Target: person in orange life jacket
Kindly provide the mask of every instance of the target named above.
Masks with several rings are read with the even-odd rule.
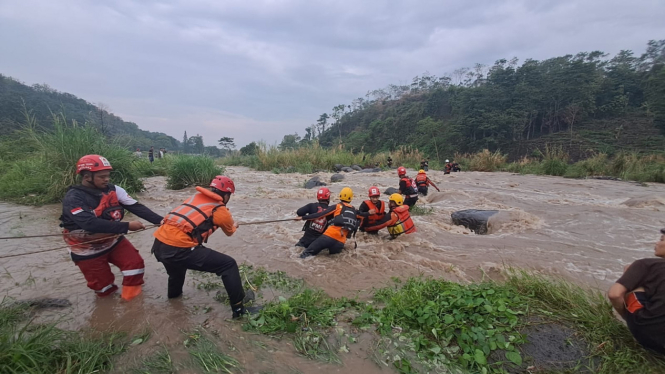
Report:
[[[101,297],[114,293],[118,288],[114,283],[115,278],[108,263],[119,267],[123,275],[122,299],[130,300],[141,293],[144,271],[144,262],[137,249],[121,234],[146,228],[140,221],[122,222],[125,209],[154,224],[159,224],[163,218],[136,201],[123,188],[109,183],[112,167],[107,159],[98,155],[85,155],[78,160],[76,172],[81,176],[81,184],[70,187],[63,200],[63,212],[60,218],[64,241],[69,245],[71,258],[81,271],[87,281],[88,287]]]
[[[425,172],[425,170],[421,169],[415,179],[416,184],[418,189],[418,193],[422,194],[423,196],[427,196],[428,192],[428,185],[430,185],[434,187],[439,193],[440,191],[436,185],[428,178]]]
[[[238,318],[244,314],[257,311],[256,307],[244,307],[245,294],[236,261],[231,257],[208,248],[203,245],[211,234],[219,228],[228,236],[233,235],[238,227],[226,206],[235,190],[235,185],[229,177],[219,175],[210,182],[210,190],[196,186],[197,193],[188,199],[165,216],[161,226],[154,234],[155,239],[152,250],[157,260],[163,264],[169,277],[168,281],[167,294],[169,299],[176,298],[182,295],[187,269],[214,273],[220,276],[228,294],[234,318]]]
[[[386,217],[372,226],[366,227],[365,230],[377,231],[385,227],[387,227],[389,233],[393,239],[402,234],[410,234],[416,232],[417,230],[409,214],[409,207],[404,205],[404,200],[400,194],[395,193],[390,196],[389,201],[389,206],[390,210]]]
[[[624,273],[608,291],[608,297],[615,310],[625,320],[630,331],[639,344],[650,350],[665,356],[665,291],[665,241],[665,229],[661,229],[661,236],[654,249],[654,253],[657,258],[649,258],[639,259],[624,268]]]
[[[366,200],[359,206],[358,213],[363,219],[360,230],[368,233],[369,234],[378,234],[378,230],[366,230],[366,227],[374,225],[385,217],[386,213],[385,208],[386,204],[380,200],[380,192],[379,187],[373,186],[369,188],[369,200]]]
[[[350,203],[353,197],[353,192],[348,186],[341,190],[339,197],[341,202],[318,213],[312,214],[301,218],[305,220],[313,220],[322,217],[332,216],[331,223],[320,237],[315,240],[301,253],[300,258],[304,258],[317,255],[324,249],[328,249],[330,254],[336,254],[342,251],[347,238],[351,236],[357,228],[358,224],[358,215],[356,210]]]
[[[307,220],[303,227],[304,234],[295,246],[307,248],[311,243],[323,234],[327,227],[329,222],[333,218],[331,214],[314,220]],[[318,213],[329,208],[330,192],[327,187],[321,187],[317,192],[317,198],[318,202],[308,204],[298,209],[296,213],[300,217],[308,217],[306,215]]]
[[[417,203],[418,199],[418,189],[416,184],[414,180],[410,178],[406,175],[406,169],[402,166],[397,169],[398,175],[400,179],[399,186],[399,190],[400,194],[405,195],[404,203],[410,208]]]

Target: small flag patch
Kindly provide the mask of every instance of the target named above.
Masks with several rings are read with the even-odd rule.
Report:
[[[84,211],[81,207],[78,207],[73,209],[72,208],[71,212],[74,216],[75,215]]]

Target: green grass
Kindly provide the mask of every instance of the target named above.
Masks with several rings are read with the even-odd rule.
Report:
[[[183,342],[196,365],[205,373],[231,373],[240,366],[237,361],[231,357],[226,355],[221,352],[215,342],[204,332],[200,330],[194,330],[188,334],[187,339]]]
[[[66,331],[56,328],[55,323],[41,324],[35,323],[26,307],[11,304],[5,300],[0,305],[0,372],[5,373],[91,373],[107,370],[112,367],[112,359],[126,349],[126,343],[120,334],[103,334],[99,336],[89,336],[82,332],[74,332]]]
[[[180,155],[173,158],[167,172],[167,188],[176,190],[197,185],[208,186],[214,177],[223,173],[225,169],[215,164],[215,159],[205,156],[198,156]]]
[[[432,207],[425,207],[421,205],[415,205],[411,207],[409,211],[410,215],[414,216],[418,216],[429,215],[433,214],[434,208]]]
[[[132,373],[137,374],[168,374],[175,373],[175,366],[172,358],[167,348],[161,346],[155,353],[144,359],[139,367],[132,370]]]

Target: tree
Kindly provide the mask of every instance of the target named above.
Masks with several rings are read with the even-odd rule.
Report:
[[[195,136],[190,137],[188,141],[190,149],[194,152],[198,154],[204,154],[205,150],[205,146],[204,145],[202,136],[198,134]]]
[[[232,151],[235,147],[234,140],[234,138],[227,137],[223,137],[218,140],[219,145],[224,149],[228,151]]]
[[[189,153],[189,139],[187,135],[187,133],[185,130],[182,143],[183,145],[183,153]]]
[[[259,147],[257,143],[256,142],[252,142],[247,145],[243,147],[240,148],[240,154],[246,156],[250,156],[255,155],[259,152]]]
[[[300,136],[296,133],[293,134],[285,135],[282,141],[278,147],[281,150],[294,149],[298,148],[299,144],[297,143],[301,140]]]
[[[319,128],[319,134],[321,134],[324,132],[325,132],[327,121],[329,117],[327,113],[323,113],[317,121],[317,124]]]

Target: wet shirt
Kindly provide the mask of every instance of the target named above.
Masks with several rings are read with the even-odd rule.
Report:
[[[333,225],[329,225],[323,235],[330,237],[340,242],[345,243],[347,238],[349,234],[348,230],[342,228],[342,227]],[[341,210],[342,203],[338,203],[338,204],[330,206],[326,209],[318,213],[312,214],[307,217],[308,220],[326,216],[332,219],[337,213],[338,215]]]
[[[625,287],[630,291],[640,287],[644,288],[645,295],[649,301],[643,309],[638,310],[635,314],[637,324],[652,326],[654,329],[654,333],[665,334],[665,259],[659,258],[648,258],[635,261],[617,282]]]
[[[154,237],[163,243],[171,246],[183,248],[190,248],[198,246],[198,242],[188,234],[177,227],[172,225],[164,224],[154,233]],[[231,236],[236,230],[232,216],[229,210],[225,206],[221,206],[216,209],[213,215],[213,224],[222,230],[227,236]]]
[[[307,217],[308,215],[315,214],[328,209],[329,205],[328,203],[314,202],[306,205],[300,208],[296,212],[296,214],[301,217]],[[302,230],[318,237],[322,233],[311,228],[313,220],[307,220]],[[331,214],[324,218],[326,219],[327,223],[333,218]]]

